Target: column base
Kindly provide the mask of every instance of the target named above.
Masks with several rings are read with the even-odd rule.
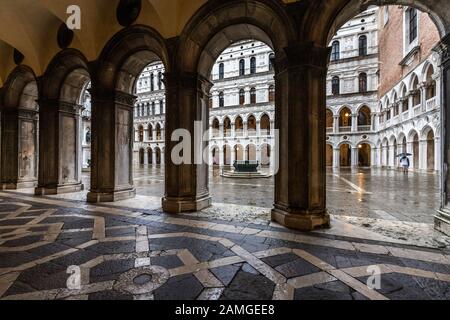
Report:
[[[212,205],[212,199],[209,194],[193,199],[192,198],[174,197],[164,197],[162,200],[162,208],[164,212],[169,213],[178,214],[176,213],[190,212],[194,212],[202,210]]]
[[[108,192],[96,192],[92,191],[87,194],[87,202],[92,203],[113,202],[135,198],[136,194],[136,190],[137,189],[133,188],[131,189]]]
[[[84,190],[84,186],[81,182],[77,184],[65,185],[59,185],[55,187],[39,187],[39,186],[35,188],[35,195],[43,196],[46,195],[54,195],[59,194],[70,193],[79,192]]]
[[[22,181],[14,182],[2,183],[1,185],[1,189],[4,190],[14,190],[31,188],[35,188],[37,185],[37,180],[33,180],[29,181]]]
[[[435,215],[434,219],[434,223],[435,229],[445,234],[446,235],[450,236],[450,208],[441,208],[443,209],[439,210],[437,215]]]
[[[276,222],[288,228],[297,230],[302,231],[311,231],[317,229],[330,227],[330,216],[325,208],[325,210],[323,213],[317,212],[312,213],[306,212],[289,212],[285,210],[278,208],[273,208],[271,214],[271,219]]]

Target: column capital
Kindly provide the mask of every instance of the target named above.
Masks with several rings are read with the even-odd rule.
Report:
[[[287,69],[298,67],[308,67],[316,69],[320,71],[326,72],[327,67],[329,59],[330,48],[318,46],[312,42],[307,42],[303,43],[297,43],[290,46],[284,49],[285,53],[285,58],[277,59],[277,63],[275,67],[276,73],[281,72]]]
[[[186,89],[189,89],[197,91],[204,95],[209,95],[210,90],[214,84],[212,82],[203,76],[198,73],[183,73],[169,72],[165,74],[166,82],[166,88],[173,87],[178,87],[180,86]]]
[[[127,106],[131,106],[134,108],[135,103],[138,97],[134,95],[125,92],[119,91],[115,91],[114,96],[115,102],[122,105]]]
[[[441,63],[442,65],[446,65],[450,64],[450,33],[447,33],[441,40],[432,50],[440,55],[441,59]]]

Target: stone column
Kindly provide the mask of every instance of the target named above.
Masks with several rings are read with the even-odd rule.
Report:
[[[132,111],[136,96],[119,91],[101,94],[95,87],[93,82],[92,91],[92,154],[91,189],[87,196],[87,201],[92,203],[99,202],[110,202],[133,198],[136,193],[133,183],[132,166],[133,143],[132,139],[133,133],[133,118]]]
[[[230,147],[231,152],[230,153],[230,165],[233,166],[235,160],[237,155],[236,154],[234,147],[233,145],[232,147]]]
[[[333,168],[339,168],[340,166],[340,150],[338,147],[337,149],[333,149]]]
[[[410,92],[407,97],[408,101],[409,111],[408,109],[409,113],[409,118],[415,117],[414,116],[414,101],[412,93]]]
[[[423,140],[419,141],[419,170],[426,170],[427,168],[427,140]]]
[[[414,143],[412,142],[407,142],[407,151],[405,152],[412,154],[412,155],[413,156],[409,157],[410,165],[409,169],[414,169]]]
[[[219,125],[219,131],[218,136],[219,138],[223,138],[225,136],[224,129],[224,125],[225,124],[221,123]]]
[[[38,121],[38,110],[23,108],[8,108],[2,110],[0,129],[1,131],[1,152],[0,177],[2,189],[12,189],[31,188],[37,186],[38,162],[38,143],[37,139]]]
[[[224,166],[224,151],[223,146],[219,148],[218,147],[219,153],[219,166],[222,167]]]
[[[209,128],[209,91],[213,84],[198,74],[165,73],[167,97],[166,106],[167,110],[166,119],[166,136],[165,143],[167,156],[165,158],[165,196],[162,202],[163,211],[171,213],[177,213],[201,210],[212,205],[208,187],[208,177],[209,173],[208,166],[202,159],[203,151],[208,148],[209,142],[201,140],[203,135]],[[178,129],[184,129],[191,134],[190,143],[187,143],[191,156],[189,163],[175,164],[171,158],[172,151],[181,141],[172,141],[172,133]],[[202,131],[194,134],[196,124]]]
[[[152,148],[152,162],[153,166],[156,166],[157,164],[157,155],[156,148]]]
[[[351,125],[351,131],[353,132],[357,132],[358,130],[357,118],[357,114],[352,114],[351,117],[352,122]]]
[[[243,121],[243,133],[241,137],[246,138],[248,138],[249,134],[248,133],[248,123],[245,119],[245,121]]]
[[[245,89],[245,100],[244,104],[246,105],[250,104],[250,89],[251,88],[247,87]]]
[[[148,157],[148,153],[146,149],[144,149],[144,165],[148,165],[148,159],[149,161]]]
[[[337,134],[338,132],[339,134],[339,115],[334,115],[333,118],[333,133]]]
[[[421,83],[423,84],[420,84],[419,89],[421,93],[421,111],[424,112],[426,111],[426,95],[427,85],[425,83]]]
[[[275,177],[275,198],[272,219],[287,227],[300,230],[309,230],[330,225],[330,218],[326,209],[325,194],[326,162],[325,158],[326,148],[325,108],[326,104],[326,79],[328,52],[327,48],[317,47],[312,44],[300,44],[293,47],[286,48],[286,57],[277,61],[275,66],[276,74],[275,78],[276,86],[276,127],[279,131],[278,157],[279,169]]]
[[[441,169],[441,150],[440,145],[441,147],[440,137],[436,136],[435,137],[435,142],[434,140],[435,146],[434,145],[435,155],[435,159],[434,170],[436,171],[440,171]]]
[[[358,167],[359,162],[358,152],[358,147],[351,147],[351,167],[355,168]]]
[[[236,137],[236,131],[235,124],[233,121],[231,124],[231,137],[232,139]]]
[[[450,234],[450,172],[448,168],[450,161],[450,130],[447,129],[450,127],[450,112],[448,112],[450,95],[450,34],[447,34],[436,47],[436,51],[441,55],[441,70],[442,74],[441,79],[441,102],[440,106],[442,123],[441,140],[441,155],[442,159],[440,168],[441,172],[441,204],[440,209],[435,217],[435,228],[449,236]]]
[[[35,195],[43,195],[64,193],[81,191],[85,188],[81,182],[81,141],[80,137],[81,127],[81,123],[80,119],[82,106],[51,99],[40,99],[39,104],[40,108],[39,113],[40,122],[39,141],[40,148],[39,153],[39,172],[38,185],[35,191]]]

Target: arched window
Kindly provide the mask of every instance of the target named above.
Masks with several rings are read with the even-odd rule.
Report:
[[[247,128],[249,136],[255,136],[256,134],[256,127],[257,129],[256,119],[252,114],[247,120]]]
[[[265,114],[261,117],[260,126],[261,135],[270,135],[270,119],[268,115],[266,114]]]
[[[349,108],[345,107],[340,111],[339,118],[339,127],[342,129],[339,129],[343,132],[345,131],[349,131],[352,125],[352,114]],[[343,128],[349,129],[347,130],[343,130]]]
[[[225,93],[221,92],[219,94],[219,107],[224,107],[224,94]]]
[[[359,56],[366,56],[367,54],[367,36],[363,35],[359,37]]]
[[[160,114],[163,114],[164,112],[163,100],[160,100],[159,102],[160,110]]]
[[[401,96],[403,101],[402,106],[402,112],[407,112],[405,111],[409,110],[409,100],[407,96],[406,86],[404,86],[402,92]]]
[[[87,144],[91,143],[91,133],[90,128],[87,128],[85,138],[85,140]]]
[[[239,74],[240,76],[244,76],[245,74],[245,60],[243,59],[242,58],[239,62]]]
[[[158,74],[158,90],[162,90],[162,74],[160,71]]]
[[[151,111],[150,109],[150,105],[148,102],[145,106],[146,111],[145,109],[145,111],[147,116],[149,116]]]
[[[221,63],[219,65],[219,79],[224,79],[224,65],[225,64]]]
[[[256,72],[256,58],[254,57],[253,56],[250,60],[250,74],[255,74]]]
[[[236,136],[242,136],[243,134],[243,121],[241,117],[239,116],[238,116],[235,121],[235,130]]]
[[[365,73],[361,73],[359,76],[359,92],[367,92],[367,74]]]
[[[412,90],[413,92],[413,106],[415,107],[421,104],[421,91],[419,87],[419,84],[417,76],[416,76],[413,82]]]
[[[231,135],[231,121],[227,116],[224,120],[223,127],[224,132],[224,136],[227,137]]]
[[[274,85],[270,85],[269,88],[269,102],[274,102],[275,100],[275,87]]]
[[[250,102],[251,104],[255,104],[256,102],[256,90],[255,88],[251,88],[250,93]]]
[[[340,81],[339,77],[336,76],[332,78],[332,94],[335,95],[341,94],[340,93]]]
[[[148,132],[149,140],[152,141],[153,139],[153,128],[151,124],[149,124],[148,127]]]
[[[332,44],[331,61],[336,61],[340,59],[340,45],[339,41],[334,41]]]
[[[150,77],[150,90],[153,91],[154,91],[154,74],[152,73]]]
[[[273,71],[274,70],[275,54],[273,53],[272,52],[269,56],[269,71]]]
[[[160,124],[157,124],[156,127],[156,140],[162,140],[162,133]]]
[[[152,115],[155,115],[156,113],[156,107],[155,102],[152,102]]]
[[[239,103],[241,106],[245,104],[245,92],[242,88],[239,92]]]
[[[418,30],[417,25],[418,27],[417,10],[411,7],[406,10],[406,15],[408,26],[408,38],[409,44],[413,43],[417,38],[418,34]]]
[[[333,128],[334,120],[332,111],[328,109],[326,109],[326,128]]]
[[[138,131],[138,140],[139,142],[143,142],[144,140],[144,130],[143,126],[139,126]]]
[[[213,137],[218,137],[219,135],[220,128],[219,121],[216,117],[213,121],[212,126],[212,131],[213,129],[212,133]]]
[[[369,126],[371,123],[371,114],[370,109],[366,106],[362,106],[364,107],[361,107],[358,113],[358,126]]]
[[[428,100],[435,97],[436,95],[436,82],[433,78],[434,70],[433,66],[430,66],[427,71],[426,84],[427,87],[426,92],[426,99]]]

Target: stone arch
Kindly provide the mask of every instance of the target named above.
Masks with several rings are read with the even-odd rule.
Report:
[[[136,81],[144,68],[153,62],[162,61],[166,73],[172,69],[169,63],[168,53],[164,38],[155,30],[150,27],[141,25],[136,25],[123,29],[113,36],[104,47],[99,57],[98,62],[99,67],[96,76],[96,87],[109,92],[119,91],[133,95]]]
[[[145,163],[145,152],[144,148],[140,148],[139,151],[139,163],[140,165],[144,165]]]
[[[38,87],[36,77],[33,70],[29,67],[24,65],[20,65],[11,72],[6,80],[1,92],[0,98],[1,100],[0,108],[3,110],[9,108],[23,108],[37,111],[38,107],[37,101],[38,97]]]
[[[420,136],[419,134],[420,140],[426,140],[428,135],[430,131],[434,134],[433,135],[435,134],[435,130],[428,124],[424,126],[420,132]]]
[[[219,137],[220,133],[220,123],[217,117],[214,117],[211,124],[212,134],[213,137]]]
[[[2,189],[18,189],[26,187],[34,187],[37,181],[38,167],[38,156],[37,152],[38,148],[38,137],[37,133],[38,123],[38,87],[35,75],[32,69],[27,66],[22,65],[15,68],[8,77],[1,92],[0,99],[1,118],[0,131],[1,150],[0,153],[0,180]]]
[[[216,145],[215,145],[211,147],[211,164],[214,165],[219,165],[220,163],[220,156],[219,147]]]
[[[334,118],[333,111],[330,110],[330,108],[327,108],[326,113],[326,127],[329,128],[333,128],[334,122]]]
[[[327,167],[329,167],[333,166],[334,150],[334,148],[332,144],[330,143],[326,143],[326,160],[325,162]]]
[[[340,157],[339,162],[341,167],[349,167],[352,165],[351,160],[351,155],[352,145],[348,142],[342,142],[339,144],[339,148],[340,152],[339,151]]]
[[[316,27],[312,36],[324,45],[328,44],[331,40],[334,34],[348,21],[358,14],[366,10],[372,6],[397,5],[401,5],[414,7],[419,10],[428,13],[435,24],[441,37],[445,35],[450,28],[447,17],[440,14],[449,8],[449,4],[444,0],[429,1],[421,0],[416,1],[406,0],[367,0],[363,1],[357,0],[335,0],[331,5],[327,3],[327,7],[324,8],[325,3],[318,4],[309,10],[316,12],[316,15],[311,16],[311,21],[316,21],[316,25],[319,23],[325,27],[325,30]],[[318,11],[322,16],[317,18]]]
[[[417,135],[417,137],[421,137],[420,136],[416,129],[411,129],[408,134],[407,136],[407,140],[408,142],[412,142],[412,140],[415,135]]]
[[[243,134],[244,127],[243,126],[243,118],[239,115],[238,115],[235,120],[235,130],[236,136],[242,136]]]
[[[267,113],[263,113],[260,119],[260,133],[263,135],[270,135],[271,131],[271,122],[270,117]]]
[[[257,123],[256,118],[253,114],[249,114],[246,121],[247,123],[247,128],[248,134],[252,136],[256,135],[257,129]]]
[[[210,1],[200,8],[185,27],[182,33],[178,60],[181,61],[181,69],[187,72],[198,72],[203,78],[208,78],[216,59],[231,43],[251,38],[265,43],[273,49],[277,60],[285,57],[284,50],[295,37],[296,33],[293,20],[287,13],[281,3],[273,1],[257,1],[253,0],[245,1],[233,0],[224,2]]]
[[[150,146],[147,150],[147,159],[148,157],[147,161],[148,163],[146,164],[150,165],[153,165],[153,150]]]
[[[271,165],[272,147],[271,145],[267,143],[263,143],[260,147],[260,153],[261,165],[264,166],[269,166]]]
[[[86,57],[79,51],[75,49],[66,49],[61,51],[52,59],[45,72],[40,83],[40,102],[40,121],[48,125],[40,126],[39,179],[38,187],[35,192],[39,195],[44,194],[52,194],[64,192],[81,191],[83,187],[81,180],[81,149],[80,142],[81,131],[80,122],[82,103],[82,94],[88,84],[92,79]],[[92,138],[94,143],[96,136],[96,130],[92,126]]]
[[[245,160],[252,161],[256,161],[257,157],[256,152],[257,154],[257,149],[255,144],[251,143],[249,143],[245,148]]]

